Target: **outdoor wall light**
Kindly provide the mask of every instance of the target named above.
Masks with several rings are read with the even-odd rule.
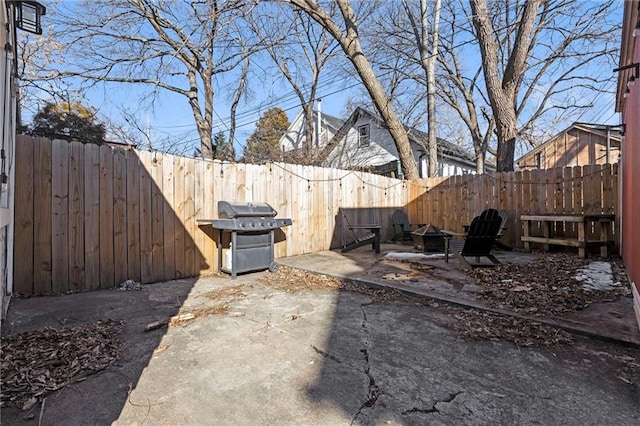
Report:
[[[628,65],[622,66],[613,70],[613,72],[618,72],[629,69],[634,69],[634,73],[628,77],[626,86],[627,86],[625,91],[623,94],[624,99],[629,97],[630,87],[634,85],[635,80],[640,78],[640,63],[633,63]]]
[[[41,20],[40,18],[46,14],[46,8],[36,1],[30,0],[12,0],[7,3],[13,4],[15,8],[15,23],[17,28],[35,34],[42,34]]]
[[[629,77],[627,83],[627,88],[629,89],[634,85],[636,78],[636,77],[632,75],[632,76]]]

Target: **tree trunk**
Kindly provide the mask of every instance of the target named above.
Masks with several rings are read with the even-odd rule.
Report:
[[[377,78],[370,63],[363,52],[359,39],[357,27],[357,20],[354,15],[352,8],[348,0],[335,0],[344,19],[346,33],[335,23],[330,15],[317,4],[315,0],[289,0],[289,2],[308,14],[333,36],[354,66],[380,115],[386,124],[398,150],[399,159],[407,179],[419,179],[419,174],[415,158],[412,151],[406,130],[399,120],[390,100],[387,96],[383,87]]]
[[[369,62],[366,58],[362,50],[358,37],[351,34],[344,37],[340,44],[357,71],[363,82],[377,110],[388,127],[388,129],[396,145],[403,170],[406,179],[416,179],[420,178],[415,158],[412,151],[407,133],[404,126],[400,121],[390,99],[386,96],[386,92],[376,76]]]
[[[315,129],[313,115],[313,100],[312,100],[303,106],[304,112],[304,117],[306,129],[303,150],[305,152],[305,156],[308,160],[307,154],[310,153],[315,143],[316,147],[320,141],[315,141],[315,136],[314,131]]]
[[[437,123],[436,119],[435,74],[435,65],[438,52],[439,18],[441,6],[441,0],[436,0],[434,8],[434,18],[432,36],[433,41],[431,51],[427,63],[427,92],[428,114],[428,132],[429,154],[429,168],[428,177],[434,177],[438,176],[438,166],[437,151],[438,145],[436,131]],[[421,0],[421,9],[423,30],[426,38],[427,31],[426,30],[428,24],[427,19],[427,13],[426,0]]]
[[[473,17],[473,23],[481,52],[483,72],[488,95],[495,120],[497,137],[497,171],[514,171],[514,157],[516,137],[518,132],[515,97],[517,83],[524,71],[528,53],[528,48],[540,0],[530,0],[526,2],[517,29],[516,38],[513,44],[514,48],[510,53],[507,65],[501,79],[498,69],[498,44],[485,0],[470,0]]]

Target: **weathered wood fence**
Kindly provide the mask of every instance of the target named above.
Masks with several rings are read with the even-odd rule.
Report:
[[[352,239],[347,223],[381,223],[384,239],[393,237],[391,218],[394,209],[405,208],[412,223],[432,223],[445,229],[459,230],[485,207],[508,209],[512,214],[505,239],[508,244],[519,246],[520,227],[519,214],[539,212],[596,212],[617,213],[617,167],[601,166],[404,181],[366,173],[278,163],[259,165],[228,163],[86,144],[32,138],[20,136],[16,147],[15,239],[14,292],[21,294],[60,293],[113,287],[128,278],[146,283],[211,273],[217,270],[217,238],[210,226],[198,226],[196,219],[216,217],[218,200],[238,202],[269,202],[284,217],[293,218],[293,226],[282,229],[276,245],[276,257],[290,256],[340,247]]]
[[[607,164],[549,169],[457,176],[446,178],[439,178],[410,182],[409,198],[406,205],[413,223],[432,223],[444,229],[459,231],[484,209],[491,208],[509,211],[509,219],[502,241],[512,247],[522,247],[521,238],[523,230],[519,219],[521,214],[595,214],[604,213],[617,215],[619,206],[618,165]],[[574,225],[556,224],[555,234],[574,238],[578,232]],[[617,248],[619,244],[618,226],[614,226],[614,240]],[[591,228],[590,237],[596,231]],[[533,229],[534,234],[542,231]]]

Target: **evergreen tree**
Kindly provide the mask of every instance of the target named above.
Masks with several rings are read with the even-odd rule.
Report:
[[[101,144],[105,142],[105,128],[104,124],[97,122],[94,111],[84,106],[78,102],[63,102],[58,104],[49,102],[37,112],[32,121],[28,126],[25,133],[34,136],[40,136],[52,139],[61,139],[71,141],[78,141],[84,143],[90,143]]]
[[[281,157],[279,142],[280,138],[284,135],[289,126],[288,118],[284,110],[276,107],[266,111],[257,123],[256,129],[248,139],[243,152],[243,161],[251,163],[262,163],[268,161],[279,161]]]
[[[214,155],[214,159],[225,161],[235,161],[235,150],[233,146],[232,141],[226,142],[225,136],[223,132],[218,132],[214,137],[213,141],[214,147],[213,148]]]

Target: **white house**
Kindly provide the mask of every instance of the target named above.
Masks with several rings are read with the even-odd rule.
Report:
[[[317,136],[312,138],[314,144],[313,149],[324,148],[337,132],[344,125],[344,120],[332,116],[319,111],[313,110],[314,130]],[[280,138],[279,145],[283,152],[292,152],[302,149],[306,140],[307,128],[304,118],[304,112],[302,109],[292,122],[284,135]]]
[[[387,127],[381,118],[362,108],[357,108],[346,121],[335,119],[324,131],[328,138],[321,138],[318,148],[321,152],[317,157],[320,163],[326,167],[346,169],[361,169],[392,176],[400,176],[399,155],[395,144]],[[438,139],[438,167],[440,176],[449,176],[475,173],[476,168],[474,155],[458,146],[442,139]],[[428,173],[428,139],[425,132],[407,128],[410,144],[421,176],[426,177]],[[300,130],[304,128],[301,113],[296,118],[300,123],[294,121],[281,141],[281,146],[285,152],[296,148],[289,141],[303,140]],[[340,127],[336,129],[337,123],[342,123]]]

